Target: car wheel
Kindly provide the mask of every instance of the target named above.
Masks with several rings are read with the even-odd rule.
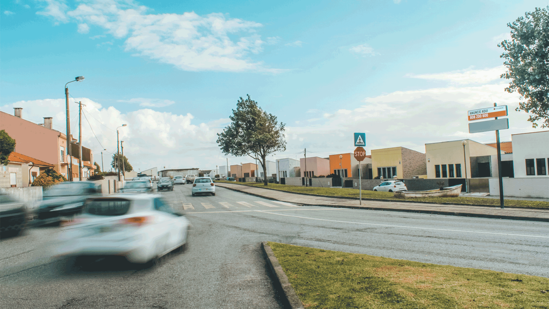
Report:
[[[373,189],[373,191],[377,191],[377,189]]]
[[[193,192],[192,194],[193,198],[195,195]]]
[[[212,192],[212,196],[215,196],[217,194],[213,193]]]
[[[390,189],[388,192],[392,192],[394,191]]]

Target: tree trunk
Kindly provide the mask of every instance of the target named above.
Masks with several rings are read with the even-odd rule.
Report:
[[[264,182],[264,186],[268,186],[268,182],[266,170],[266,156],[263,156],[261,157],[262,161],[263,173],[264,177],[263,182]]]

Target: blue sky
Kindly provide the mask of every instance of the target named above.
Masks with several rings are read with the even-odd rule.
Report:
[[[47,0],[43,1],[2,1],[0,23],[0,110],[11,113],[13,106],[23,106],[26,118],[39,123],[43,116],[54,116],[54,126],[63,132],[63,85],[78,75],[86,76],[85,81],[69,85],[71,96],[88,103],[86,108],[96,139],[88,126],[84,131],[84,141],[98,154],[102,146],[112,152],[116,145],[112,132],[120,122],[130,122],[124,133],[128,155],[136,168],[192,166],[211,168],[225,162],[215,143],[215,134],[223,128],[238,98],[247,94],[288,125],[288,150],[271,158],[299,157],[303,147],[320,156],[352,151],[351,137],[354,131],[367,132],[368,149],[403,146],[424,152],[424,143],[465,138],[486,142],[494,141],[493,134],[467,134],[466,110],[490,105],[494,102],[516,106],[518,96],[502,92],[506,82],[497,77],[502,71],[501,50],[495,45],[508,36],[507,23],[535,8],[549,6],[549,1],[331,1],[283,1],[269,2],[247,1],[128,1],[102,0],[68,1]],[[510,134],[535,130],[526,122],[527,114],[510,114],[512,128],[501,135],[510,141]],[[251,160],[231,158],[240,163]]]

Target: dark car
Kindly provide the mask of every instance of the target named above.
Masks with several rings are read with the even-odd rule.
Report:
[[[1,192],[0,193],[0,238],[11,237],[19,235],[25,229],[27,221],[27,211],[24,203],[16,200],[10,196]]]
[[[120,189],[119,192],[122,193],[149,193],[153,192],[153,188],[152,185],[149,180],[139,180],[135,181],[130,181],[125,183],[124,188]]]
[[[37,225],[43,225],[47,224],[60,223],[63,218],[73,216],[81,213],[85,201],[89,198],[101,195],[101,188],[92,182],[64,182],[52,186],[43,192],[43,201],[40,202],[35,214],[36,220],[33,221]]]
[[[168,177],[161,177],[157,185],[157,189],[158,191],[165,190],[173,191],[173,180]]]

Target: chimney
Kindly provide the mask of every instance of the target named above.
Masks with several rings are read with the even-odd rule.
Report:
[[[22,109],[24,108],[16,107],[14,109],[14,116],[19,117],[17,118],[22,118]]]
[[[50,129],[52,129],[52,117],[44,117],[44,127]]]

